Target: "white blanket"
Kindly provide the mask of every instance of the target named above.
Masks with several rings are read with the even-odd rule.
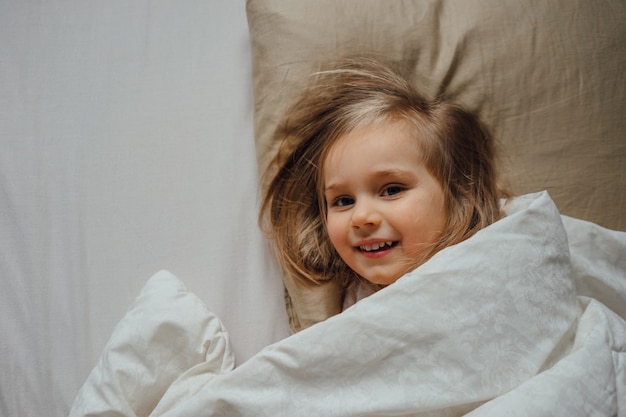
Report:
[[[602,302],[618,306],[626,304],[626,235],[572,219],[562,219],[546,192],[514,199],[505,218],[466,241],[441,251],[426,264],[341,314],[274,344],[235,369],[226,333],[220,323],[175,277],[164,271],[154,276],[114,333],[99,362],[78,395],[70,416],[104,415],[111,416],[415,416],[487,415],[528,416],[553,414],[573,416],[603,416],[626,415],[626,322]],[[576,285],[589,284],[577,295]],[[568,234],[573,236],[576,244],[568,244]]]

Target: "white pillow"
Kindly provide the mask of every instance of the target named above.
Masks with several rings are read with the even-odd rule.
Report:
[[[69,417],[101,415],[113,416],[130,416],[149,415],[170,385],[184,372],[195,365],[206,362],[212,364],[208,371],[218,374],[232,370],[235,363],[227,333],[219,319],[207,309],[201,300],[186,289],[182,282],[169,272],[161,270],[148,281],[133,306],[115,329],[97,364],[78,393]]]

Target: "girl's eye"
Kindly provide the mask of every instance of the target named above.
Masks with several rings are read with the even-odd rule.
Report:
[[[332,205],[332,206],[339,207],[345,207],[354,204],[354,199],[350,197],[339,197],[335,199],[334,198]]]
[[[401,186],[395,185],[391,185],[393,186],[388,186],[383,190],[382,195],[383,196],[393,196],[402,192],[405,189]]]

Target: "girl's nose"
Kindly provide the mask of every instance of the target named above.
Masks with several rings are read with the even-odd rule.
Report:
[[[354,208],[353,214],[351,218],[351,225],[353,229],[356,229],[376,227],[382,222],[382,217],[378,211],[371,204],[361,203],[362,204],[357,203]]]

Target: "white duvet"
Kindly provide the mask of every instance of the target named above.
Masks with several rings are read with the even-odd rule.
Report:
[[[116,328],[99,361],[78,394],[70,416],[451,416],[468,414],[475,416],[537,416],[541,415],[600,416],[626,416],[626,233],[608,231],[590,223],[560,216],[546,192],[516,198],[510,206],[506,217],[464,242],[441,251],[426,264],[339,315],[272,345],[236,368],[226,332],[221,323],[177,278],[164,270],[150,279],[133,307]]]

